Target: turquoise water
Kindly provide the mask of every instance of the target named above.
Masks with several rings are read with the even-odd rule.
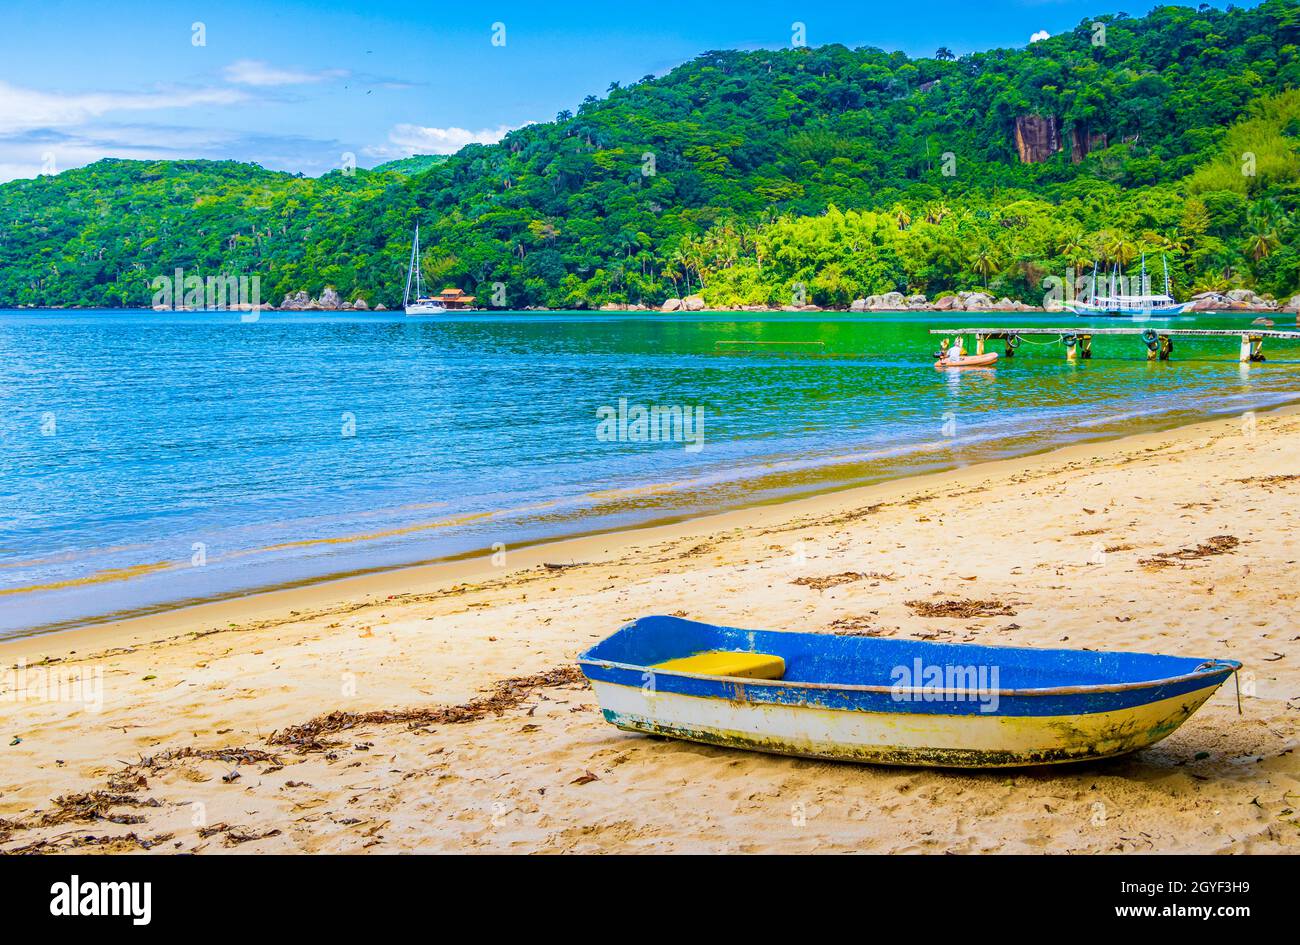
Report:
[[[523,546],[547,538],[664,520],[1226,413],[1238,413],[1300,398],[1300,341],[1266,341],[1269,363],[1241,367],[1235,338],[1177,342],[1172,363],[1148,363],[1137,338],[1097,338],[1090,362],[1068,363],[1059,344],[1026,345],[991,371],[935,371],[928,328],[950,325],[1083,325],[1073,316],[923,313],[736,317],[733,313],[666,316],[501,313],[414,319],[392,314],[264,313],[253,323],[229,313],[0,312],[0,635],[54,628],[330,576]],[[622,401],[703,416],[702,437],[637,442],[600,434],[601,411]],[[1245,327],[1250,316],[1179,318],[1177,327]]]

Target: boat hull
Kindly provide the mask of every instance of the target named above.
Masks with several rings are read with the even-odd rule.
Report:
[[[1158,307],[1122,307],[1112,308],[1096,306],[1081,302],[1073,302],[1068,305],[1076,315],[1087,317],[1146,318],[1173,318],[1185,314],[1190,307],[1190,303],[1179,303]]]
[[[1129,753],[1159,742],[1186,721],[1241,665],[1235,661],[1134,653],[1009,647],[727,628],[669,617],[645,617],[626,626],[579,657],[606,720],[620,729],[734,748],[826,759],[896,765],[991,768],[1087,761]],[[718,676],[682,670],[681,657],[741,652],[785,667],[781,678]]]
[[[422,316],[441,315],[446,314],[448,310],[445,306],[438,304],[411,303],[405,306],[405,314],[408,316]]]
[[[1024,716],[912,714],[797,707],[681,695],[597,682],[593,683],[605,720],[625,731],[669,737],[726,747],[812,758],[889,765],[983,768],[1012,767],[1086,761],[1123,755],[1154,744],[1172,733],[1216,691],[1218,682],[1194,692],[1135,707],[1083,715]]]
[[[954,361],[945,357],[934,362],[934,367],[938,369],[989,367],[994,365],[999,357],[996,352],[989,352],[984,354],[963,356],[960,360]]]

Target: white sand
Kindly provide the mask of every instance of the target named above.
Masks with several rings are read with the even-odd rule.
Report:
[[[0,701],[0,848],[185,851],[490,851],[1296,852],[1300,847],[1300,764],[1295,754],[1300,707],[1297,520],[1300,488],[1300,474],[1300,413],[1260,414],[1254,428],[1232,419],[656,528],[577,540],[508,555],[504,568],[480,561],[399,571],[0,645],[0,667],[50,658],[47,670],[102,672],[104,709],[96,714],[68,701]],[[1020,645],[1108,648],[1239,659],[1245,663],[1241,715],[1231,681],[1170,739],[1128,758],[1086,765],[985,773],[818,763],[628,735],[605,723],[582,682],[525,688],[500,711],[469,722],[369,723],[333,735],[335,749],[301,752],[267,743],[272,732],[328,712],[440,707],[466,702],[501,680],[571,667],[575,654],[631,618],[667,612],[730,625]],[[927,597],[996,599],[1013,605],[1014,616],[972,619],[920,618],[904,602]],[[1221,535],[1241,539],[1235,550],[1156,569],[1138,562]],[[792,581],[849,572],[879,574],[820,591]],[[274,753],[278,762],[245,760],[220,748]],[[52,799],[98,791],[115,793],[57,806]],[[542,561],[591,563],[553,572]]]

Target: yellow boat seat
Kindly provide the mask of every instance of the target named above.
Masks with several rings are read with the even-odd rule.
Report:
[[[677,658],[656,664],[652,668],[665,670],[706,675],[778,680],[783,677],[785,670],[785,660],[776,655],[748,652],[718,651],[706,651],[687,657]]]

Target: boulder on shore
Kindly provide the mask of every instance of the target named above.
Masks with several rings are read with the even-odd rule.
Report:
[[[681,303],[682,307],[685,311],[702,311],[705,306],[704,300],[698,295],[691,295],[684,298]]]
[[[988,293],[977,291],[962,291],[957,294],[964,309],[969,311],[988,310],[993,306],[994,300]]]
[[[669,298],[661,305],[661,311],[667,313],[676,312],[683,308],[683,303],[681,299],[675,298]]]
[[[303,291],[285,295],[280,307],[281,310],[301,310],[307,308],[310,301],[307,292]]]

